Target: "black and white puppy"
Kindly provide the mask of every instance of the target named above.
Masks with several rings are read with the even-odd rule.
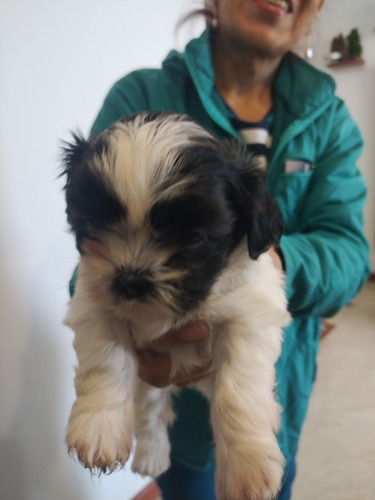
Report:
[[[202,343],[171,348],[172,372],[206,365],[212,359],[213,373],[195,386],[209,398],[217,461],[216,486],[218,500],[261,499],[275,495],[280,487],[284,461],[275,436],[279,426],[280,409],[275,397],[275,363],[281,350],[282,328],[288,321],[282,274],[274,266],[266,250],[279,241],[282,230],[281,215],[275,202],[265,189],[264,175],[252,162],[223,144],[188,117],[172,113],[146,112],[126,117],[89,141],[77,136],[64,149],[64,169],[68,219],[81,256],[75,294],[70,303],[66,322],[75,332],[74,345],[78,360],[75,383],[77,397],[70,416],[66,438],[69,451],[76,452],[81,463],[92,470],[113,470],[124,465],[130,454],[134,433],[137,439],[132,469],[144,475],[157,476],[168,468],[170,450],[167,427],[172,418],[170,397],[172,388],[161,389],[149,386],[137,378],[137,358],[134,352],[172,329],[196,319],[206,320],[211,328],[210,338]]]

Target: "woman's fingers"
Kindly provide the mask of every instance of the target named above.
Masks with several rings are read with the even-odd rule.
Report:
[[[211,362],[206,366],[192,369],[191,371],[181,370],[171,378],[171,358],[169,354],[166,350],[178,346],[201,342],[208,339],[210,332],[210,328],[207,322],[197,320],[189,323],[181,328],[171,329],[162,337],[148,344],[141,349],[136,350],[139,365],[138,374],[141,379],[150,385],[161,388],[174,384],[183,387],[187,386],[196,382],[207,376],[211,370]]]
[[[207,365],[187,371],[188,370],[181,370],[171,377],[171,359],[169,354],[165,352],[157,352],[150,349],[143,349],[145,350],[136,351],[139,363],[138,374],[141,379],[151,385],[160,388],[166,387],[170,385],[177,385],[181,387],[185,387],[197,382],[211,373],[212,369],[212,364],[211,362]]]
[[[173,347],[188,344],[199,342],[207,340],[210,334],[210,327],[207,322],[200,320],[190,322],[181,328],[176,328],[169,330],[165,335],[143,347],[154,349],[160,349]]]
[[[176,385],[180,387],[188,387],[188,386],[198,382],[206,377],[213,372],[212,363],[211,361],[209,364],[205,366],[195,370],[191,372],[187,372],[179,374],[177,374],[175,380],[172,382]]]
[[[138,362],[138,376],[145,382],[153,386],[160,388],[166,387],[171,384],[170,378],[171,366],[171,359],[169,354],[165,352],[158,352],[151,349],[144,349],[136,351]]]

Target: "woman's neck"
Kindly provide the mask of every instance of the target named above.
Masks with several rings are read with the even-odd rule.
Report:
[[[215,85],[224,100],[240,119],[253,122],[262,120],[267,114],[273,105],[272,88],[273,83],[281,58],[275,59],[270,59],[259,56],[248,51],[234,50],[222,43],[219,37],[214,41],[213,52],[213,59],[215,71]]]

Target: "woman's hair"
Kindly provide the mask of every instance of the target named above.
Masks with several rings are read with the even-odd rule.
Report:
[[[197,17],[201,16],[205,17],[206,23],[207,25],[211,25],[214,18],[214,0],[205,0],[202,8],[194,10],[183,16],[179,21],[177,25],[177,29],[183,25],[187,21]]]

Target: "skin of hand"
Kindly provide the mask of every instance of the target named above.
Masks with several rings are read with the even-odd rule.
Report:
[[[171,359],[169,354],[163,351],[163,349],[200,342],[207,340],[210,334],[210,327],[204,320],[195,320],[185,325],[179,329],[172,329],[162,337],[146,346],[141,350],[137,350],[136,353],[138,360],[138,376],[145,382],[155,387],[162,388],[173,384],[181,387],[185,387],[195,383],[204,378],[212,372],[212,363],[189,372],[185,371],[180,371],[172,378],[170,377],[171,365]],[[268,251],[276,268],[282,270],[282,261],[276,249],[271,247]]]
[[[283,271],[283,263],[279,252],[275,247],[271,247],[268,251],[268,253],[271,257],[274,265],[278,270]]]
[[[138,370],[139,377],[145,382],[153,386],[160,388],[166,387],[172,384],[182,387],[187,386],[204,378],[211,372],[211,363],[192,372],[182,371],[178,372],[173,378],[170,377],[171,365],[171,360],[170,356],[167,352],[163,352],[163,349],[205,341],[210,336],[210,327],[205,321],[195,320],[178,329],[171,329],[162,337],[146,346],[141,350],[136,351],[139,365]]]

